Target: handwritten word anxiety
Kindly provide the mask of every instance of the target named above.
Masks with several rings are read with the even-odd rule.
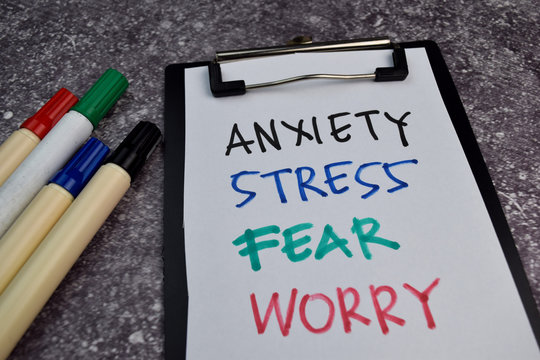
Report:
[[[345,112],[335,113],[327,116],[329,130],[329,134],[332,139],[340,143],[347,142],[353,138],[349,130],[352,126],[351,122],[356,122],[361,119],[365,122],[370,135],[373,140],[379,140],[379,133],[377,130],[377,124],[381,121],[395,125],[401,144],[404,148],[409,145],[405,133],[405,128],[408,124],[404,121],[411,113],[407,111],[400,116],[396,117],[385,111],[381,117],[379,110],[369,110],[356,113]],[[321,135],[321,125],[318,118],[313,115],[310,127],[304,124],[304,119],[300,119],[295,123],[280,121],[281,126],[276,129],[276,120],[270,119],[269,129],[265,129],[257,122],[253,122],[253,132],[259,148],[262,153],[267,152],[267,144],[278,150],[282,149],[280,134],[291,133],[296,136],[296,146],[300,146],[308,141],[314,141],[318,144],[323,144],[323,138]],[[225,155],[229,156],[234,149],[241,150],[247,154],[251,154],[255,140],[249,138],[241,132],[237,123],[234,123],[226,150]]]

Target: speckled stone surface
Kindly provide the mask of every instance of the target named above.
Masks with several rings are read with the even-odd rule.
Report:
[[[124,73],[131,83],[127,92],[94,134],[113,149],[139,120],[153,121],[163,130],[164,67],[169,63],[208,60],[215,50],[278,45],[299,34],[308,34],[320,41],[387,35],[394,41],[435,40],[441,48],[462,99],[503,207],[536,300],[540,304],[540,183],[539,106],[540,92],[538,43],[540,15],[535,1],[441,1],[431,3],[427,0],[302,2],[249,0],[231,1],[110,1],[96,0],[87,4],[77,1],[54,1],[2,0],[0,6],[0,140],[1,142],[62,86],[81,96],[106,68],[113,67]],[[163,357],[162,257],[163,151],[161,146],[150,159],[132,187],[80,258],[12,353],[10,359],[159,359]]]

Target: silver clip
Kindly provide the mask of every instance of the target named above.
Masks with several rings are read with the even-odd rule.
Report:
[[[247,89],[252,89],[272,86],[309,79],[373,79],[377,81],[388,81],[403,80],[408,74],[407,64],[404,51],[398,45],[392,44],[388,37],[382,37],[367,39],[313,43],[310,37],[297,37],[284,46],[226,51],[217,52],[214,60],[209,64],[211,90],[215,97],[244,94]],[[394,68],[377,68],[374,73],[362,74],[306,74],[268,82],[246,85],[243,80],[224,82],[221,79],[220,63],[257,57],[281,55],[308,52],[325,52],[367,50],[370,49],[394,49]]]

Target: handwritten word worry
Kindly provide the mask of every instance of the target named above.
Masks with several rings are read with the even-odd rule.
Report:
[[[387,112],[380,116],[380,110],[369,110],[356,113],[344,112],[332,114],[327,116],[328,122],[325,127],[329,126],[329,135],[336,141],[342,143],[347,142],[353,138],[349,130],[352,126],[351,122],[361,119],[366,123],[367,129],[373,140],[379,140],[376,123],[380,121],[378,118],[386,119],[386,121],[396,126],[402,146],[406,147],[409,145],[405,135],[404,128],[408,125],[404,120],[411,112],[407,112],[396,118]],[[312,116],[311,129],[304,127],[304,119],[300,119],[295,123],[280,121],[279,133],[276,127],[276,121],[273,119],[270,120],[269,130],[265,130],[259,123],[253,122],[253,131],[259,148],[262,153],[267,152],[267,143],[277,150],[281,150],[281,142],[279,134],[285,132],[291,132],[296,135],[296,146],[300,146],[307,141],[314,141],[318,144],[323,144],[318,117]],[[233,149],[243,149],[246,154],[252,154],[252,146],[256,141],[243,135],[240,130],[236,122],[232,128],[230,138],[224,155],[229,156]]]
[[[306,294],[301,298],[298,310],[301,323],[309,332],[316,334],[324,333],[331,329],[334,322],[336,307],[330,296],[320,293]],[[261,315],[255,293],[250,294],[250,298],[254,319],[258,334],[264,334],[273,309],[281,332],[284,337],[289,335],[292,324],[298,290],[294,287],[291,292],[285,318],[283,319],[278,292],[273,293],[263,319]],[[374,310],[381,330],[384,335],[389,333],[388,321],[401,326],[405,326],[406,320],[390,312],[397,301],[397,292],[390,286],[378,286],[370,285],[369,289]],[[360,296],[357,290],[351,287],[344,289],[336,287],[337,301],[343,327],[345,333],[350,333],[352,329],[352,319],[367,326],[371,324],[372,320],[357,312],[360,302]],[[428,303],[431,292],[438,284],[441,279],[437,278],[422,292],[407,283],[403,283],[403,288],[420,302],[428,328],[432,330],[436,328],[435,321]],[[328,314],[324,324],[320,327],[308,318],[308,302],[321,301],[328,307]],[[379,300],[379,296],[384,293],[383,298],[391,297],[389,303],[383,308]],[[352,295],[353,299],[352,306],[347,307],[345,298]]]
[[[278,234],[282,231],[276,224],[255,229],[246,229],[243,234],[236,238],[232,243],[236,246],[246,245],[238,252],[240,256],[249,257],[252,271],[259,271],[261,267],[259,252],[263,250],[278,247],[280,243],[278,239],[256,240],[261,237],[264,238],[272,234]],[[362,252],[365,258],[370,260],[372,255],[367,244],[375,244],[395,250],[400,249],[400,243],[382,238],[375,235],[380,228],[379,222],[372,218],[357,219],[355,216],[352,221],[351,233],[356,235]],[[313,223],[301,223],[283,230],[282,234],[284,245],[281,250],[291,262],[297,262],[305,260],[312,254],[312,250],[308,248],[298,249],[311,242],[311,236],[305,235],[300,237],[295,235],[303,231],[309,230],[313,227]],[[353,254],[348,246],[349,241],[338,236],[331,225],[327,224],[324,229],[314,255],[316,260],[321,260],[329,253],[335,250],[339,249],[345,256],[351,258]]]

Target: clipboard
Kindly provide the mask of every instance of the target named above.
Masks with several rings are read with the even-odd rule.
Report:
[[[273,347],[277,354],[281,354],[280,358],[287,358],[287,356],[294,358],[303,358],[297,353],[292,353],[281,352],[280,347],[283,347],[284,351],[291,351],[291,348],[283,345],[283,341],[294,342],[297,338],[292,335],[294,329],[294,336],[298,336],[304,340],[304,336],[315,344],[320,343],[336,341],[336,338],[342,338],[349,339],[355,336],[350,334],[357,332],[356,338],[359,342],[367,336],[378,346],[385,347],[392,347],[397,344],[396,348],[400,348],[405,345],[401,344],[400,336],[409,341],[409,347],[420,347],[424,344],[422,342],[415,344],[413,340],[412,344],[410,339],[416,339],[416,337],[408,333],[417,331],[415,330],[405,330],[408,326],[420,329],[419,337],[425,341],[429,339],[440,346],[445,351],[444,355],[450,358],[456,358],[456,356],[465,357],[465,358],[475,356],[470,353],[460,353],[459,351],[453,352],[451,347],[454,343],[455,339],[446,345],[444,339],[436,339],[437,332],[445,333],[444,327],[449,324],[438,325],[438,319],[441,315],[440,312],[444,310],[444,305],[448,306],[445,311],[454,311],[468,306],[462,304],[453,309],[456,305],[451,302],[445,303],[443,294],[447,291],[452,291],[445,287],[445,283],[453,283],[441,275],[440,279],[435,274],[433,282],[429,283],[418,284],[416,295],[418,295],[422,292],[432,291],[429,296],[430,301],[422,304],[424,313],[421,312],[419,306],[415,320],[407,320],[407,324],[400,325],[396,318],[405,318],[405,316],[396,316],[395,322],[391,319],[391,304],[387,304],[388,313],[385,314],[383,300],[379,304],[377,296],[386,290],[390,291],[388,288],[383,286],[389,285],[383,281],[378,284],[372,284],[369,280],[364,284],[356,289],[353,284],[348,283],[342,284],[336,284],[338,295],[336,299],[336,293],[327,293],[322,291],[314,296],[315,290],[307,289],[305,297],[300,288],[297,289],[298,293],[298,298],[293,303],[293,295],[294,291],[289,292],[285,291],[279,293],[282,315],[282,320],[286,322],[285,310],[288,304],[293,306],[293,314],[290,319],[292,323],[291,328],[286,331],[292,332],[285,334],[282,325],[279,321],[278,316],[275,312],[276,309],[271,307],[272,301],[269,295],[272,291],[264,296],[259,294],[255,290],[251,294],[245,294],[247,304],[251,302],[251,306],[246,311],[251,317],[249,320],[251,327],[248,331],[254,333],[253,338],[255,343],[259,345],[259,339],[264,344],[266,335],[269,339],[270,347]],[[184,207],[185,205],[184,199],[191,190],[191,188],[187,188],[186,182],[192,184],[189,178],[192,174],[185,172],[186,164],[186,156],[192,156],[192,154],[187,153],[185,148],[186,140],[192,141],[185,136],[193,136],[193,134],[186,135],[186,121],[193,121],[193,119],[186,119],[186,112],[190,111],[190,104],[186,104],[188,93],[190,89],[186,87],[186,73],[191,69],[204,69],[204,76],[198,75],[206,88],[205,94],[209,99],[209,101],[222,101],[221,97],[229,98],[234,96],[238,99],[245,98],[241,101],[251,102],[254,97],[266,97],[276,96],[278,92],[288,93],[292,97],[298,97],[300,104],[303,96],[307,96],[305,90],[307,86],[311,87],[328,86],[323,84],[322,80],[315,80],[310,83],[313,74],[305,76],[301,75],[301,79],[309,79],[301,88],[286,84],[291,81],[297,81],[296,77],[292,80],[282,81],[278,78],[276,84],[270,84],[273,88],[266,90],[259,90],[257,85],[251,87],[244,81],[236,78],[223,81],[222,76],[226,71],[224,66],[220,67],[219,64],[221,60],[218,55],[215,61],[183,64],[172,64],[167,67],[165,73],[165,184],[164,188],[165,194],[164,225],[164,275],[165,285],[164,292],[165,314],[165,354],[167,359],[176,359],[186,357],[186,349],[191,356],[197,358],[206,352],[203,351],[198,353],[199,349],[190,352],[188,339],[190,335],[188,331],[188,315],[192,308],[194,308],[193,303],[189,303],[188,290],[188,285],[199,281],[202,279],[188,279],[190,270],[186,268],[186,259],[189,264],[189,253],[186,255],[186,241],[190,239],[185,238],[184,218],[186,215]],[[519,329],[515,330],[529,339],[523,342],[523,348],[508,350],[510,354],[518,356],[525,354],[529,356],[532,354],[537,357],[539,356],[538,349],[538,345],[540,342],[540,318],[537,307],[532,295],[527,279],[508,226],[491,180],[468,120],[464,109],[445,63],[438,47],[434,42],[428,41],[419,41],[394,44],[382,38],[377,38],[376,41],[382,41],[381,45],[371,43],[365,47],[366,51],[357,49],[351,51],[365,52],[386,51],[387,55],[391,53],[391,60],[388,60],[381,68],[382,74],[389,75],[385,80],[389,81],[387,86],[398,86],[397,83],[402,82],[399,86],[406,87],[408,79],[414,76],[414,70],[418,68],[417,65],[409,67],[407,63],[410,54],[416,51],[425,51],[429,67],[438,90],[440,94],[441,106],[448,115],[448,126],[455,132],[461,152],[463,156],[463,161],[457,161],[470,171],[472,181],[477,188],[482,209],[485,210],[485,214],[478,216],[484,217],[488,225],[493,230],[495,240],[490,243],[489,247],[495,249],[494,252],[501,251],[503,262],[500,262],[497,269],[507,266],[507,269],[501,270],[508,273],[509,288],[511,292],[516,291],[514,300],[518,299],[519,304],[515,307],[519,308],[517,312],[522,313],[520,325],[516,325]],[[252,195],[253,191],[246,190],[242,181],[247,178],[243,175],[250,174],[272,180],[273,179],[277,189],[277,196],[274,188],[274,194],[267,197],[279,205],[275,208],[279,209],[284,208],[292,202],[287,197],[283,203],[282,193],[279,192],[279,185],[285,186],[283,184],[279,184],[281,175],[294,174],[293,170],[296,172],[298,179],[298,188],[304,192],[300,197],[304,200],[309,197],[309,200],[303,202],[299,201],[299,210],[306,203],[318,201],[323,202],[332,196],[321,196],[322,192],[332,195],[337,194],[346,187],[339,182],[345,178],[337,174],[333,177],[328,175],[334,165],[336,170],[338,166],[349,166],[350,164],[346,161],[338,161],[331,164],[327,164],[324,171],[328,171],[325,178],[329,180],[326,184],[330,186],[330,191],[327,186],[323,192],[321,185],[316,185],[307,180],[306,169],[310,167],[313,171],[310,175],[319,176],[324,173],[322,169],[313,170],[310,164],[306,164],[290,171],[280,171],[268,172],[262,175],[262,170],[258,175],[254,168],[246,168],[244,173],[238,172],[233,174],[229,177],[227,187],[238,199],[238,201],[230,205],[230,211],[233,212],[240,208],[246,209],[261,198],[261,194]],[[420,158],[415,164],[409,156],[406,161],[396,161],[391,164],[380,158],[367,159],[366,161],[360,164],[354,164],[351,166],[357,166],[359,170],[355,171],[358,176],[360,168],[365,169],[372,166],[374,167],[381,165],[386,173],[390,178],[394,177],[394,182],[398,185],[388,189],[385,194],[389,197],[395,195],[388,195],[395,193],[397,197],[400,194],[405,194],[407,190],[412,190],[413,182],[406,183],[397,176],[392,176],[392,172],[389,168],[397,163],[404,164],[407,160],[412,169],[417,164],[419,169],[422,161]],[[223,134],[224,142],[222,156],[225,154],[225,146],[230,145],[227,149],[229,153],[236,152],[241,153],[246,156],[250,149],[259,151],[256,144],[257,140],[252,134],[252,144],[245,140],[238,129],[233,127],[230,133]],[[319,237],[319,235],[313,235],[312,243],[310,244],[312,248],[311,259],[299,260],[294,264],[283,255],[283,251],[276,250],[276,258],[283,257],[277,263],[286,266],[294,265],[301,268],[304,263],[307,268],[311,269],[319,264],[322,264],[324,259],[319,262],[314,261],[307,263],[313,258]],[[259,143],[267,145],[264,152],[266,156],[273,151],[276,153],[284,150],[276,150],[276,146],[272,147],[272,142],[273,128],[266,124],[265,131],[261,130],[257,133],[259,137]],[[237,257],[237,261],[246,267],[246,271],[250,271],[250,274],[260,273],[261,269],[256,270],[251,262],[251,269],[249,269],[249,263],[246,256],[239,255],[240,248],[233,244],[234,237],[225,241],[233,254]],[[373,127],[374,122],[373,119],[369,118],[369,111],[366,117],[366,111],[364,111],[363,115],[357,116],[365,120],[364,136],[368,139],[373,140],[381,134],[375,134]],[[406,279],[403,279],[403,288],[399,281],[391,286],[395,293],[399,288],[400,293],[396,295],[398,299],[404,298],[414,293],[413,286],[407,283]],[[315,306],[315,303],[322,306],[323,320],[313,325],[314,320],[309,319],[309,310],[306,306]],[[373,74],[367,74],[370,76],[365,80],[327,80],[334,83],[332,86],[350,86],[354,87],[356,85],[344,85],[345,83],[350,84],[353,82],[366,84],[375,82]],[[327,238],[324,245],[333,244],[333,250],[328,253],[340,253],[345,260],[349,260],[347,256],[343,257],[346,246],[341,247]],[[279,238],[280,244],[276,249],[280,249],[283,245],[283,237],[280,236],[282,230],[291,224],[279,226],[279,231],[271,234],[275,237],[265,237],[266,241],[274,240]],[[405,132],[410,129],[403,126],[399,127],[398,121],[406,122],[402,119],[396,119],[400,116],[393,117],[389,115],[387,117],[390,123],[397,124],[397,130]],[[407,139],[403,140],[403,135],[400,140],[392,140],[399,144],[396,146],[413,148],[413,139]],[[309,47],[314,48],[314,51],[320,51],[325,49],[318,48],[319,43],[314,45],[296,44],[292,52],[297,53],[299,49]],[[375,190],[375,187],[369,187],[369,182],[361,180],[359,176],[357,183],[351,182],[356,185],[364,183],[364,192],[357,195],[365,195],[369,193],[367,190]],[[366,254],[355,249],[355,255],[349,259],[356,259],[360,262],[360,258],[367,264]],[[346,233],[345,228],[334,232],[338,240],[341,236],[346,237],[350,240],[355,236]],[[505,322],[500,323],[492,322],[483,324],[484,329],[488,328],[491,329],[498,326],[502,327],[507,326]],[[304,226],[301,231],[297,228],[291,232],[298,231],[296,240],[303,239],[301,235],[308,233],[309,226]],[[388,352],[381,350],[381,352],[369,353],[373,356],[380,358],[392,355]],[[356,298],[355,292],[359,295],[360,307],[354,307],[350,302],[352,297]],[[438,301],[439,303],[437,310],[440,314],[434,314],[434,309],[429,308],[429,302]],[[272,52],[277,50],[278,54],[282,47],[263,49],[262,55],[269,56],[268,51]],[[406,242],[396,241],[401,246],[401,250],[394,250],[391,256],[398,253],[407,246]],[[353,328],[351,332],[347,332],[346,319],[347,315],[352,323]],[[351,128],[346,128],[339,136],[336,132],[335,138],[343,140],[347,132]],[[214,345],[211,335],[207,340],[206,346],[211,349]],[[300,246],[293,251],[293,255],[297,255],[303,250],[305,250],[304,244],[301,248]],[[329,329],[324,328],[330,323],[330,315],[324,315],[334,312],[335,318],[333,318]],[[357,350],[356,356],[365,350],[365,346],[360,345]],[[300,126],[298,122],[296,125],[296,133],[298,133],[298,139],[302,138],[301,131],[297,131]],[[222,330],[228,332],[235,332],[234,324],[228,328]],[[364,325],[359,319],[370,319],[370,325]],[[492,340],[494,344],[504,342],[504,339],[494,338]],[[392,99],[389,103],[398,103],[403,100],[398,96],[396,99]],[[243,228],[238,228],[237,234],[240,235],[235,239],[240,239],[243,232]],[[318,137],[312,132],[312,143],[317,143]],[[226,358],[238,353],[231,353],[221,352],[225,358]],[[220,344],[215,346],[221,351],[228,345]],[[262,271],[267,270],[267,265],[263,262],[264,258],[261,262]],[[213,273],[208,275],[209,277],[219,277],[219,273]],[[407,121],[407,126],[412,126],[413,121],[412,118]],[[342,42],[335,42],[330,44],[326,43],[322,46],[339,44]],[[433,323],[430,324],[428,312],[431,312],[432,320]],[[273,57],[265,57],[264,61],[272,61]],[[263,114],[263,116],[271,117],[271,111],[265,110],[270,114]],[[377,188],[378,194],[384,193],[383,189]],[[336,125],[332,130],[339,132],[339,127]],[[382,117],[383,109],[382,109],[376,114]],[[196,321],[197,317],[190,317],[192,323]],[[387,332],[384,333],[383,323],[387,326]],[[305,114],[306,118],[305,124],[308,124],[307,111]],[[436,295],[439,288],[446,288]],[[257,49],[248,49],[248,53],[254,50],[257,54]],[[246,56],[246,52],[240,52],[240,56]],[[362,85],[362,91],[365,91],[367,85]],[[411,205],[412,210],[415,206],[419,206],[420,203]],[[266,312],[267,318],[263,321],[262,317]],[[373,193],[366,197],[375,198]],[[383,226],[381,222],[379,231],[382,231]],[[364,106],[361,110],[371,110]],[[348,295],[348,303],[343,299]],[[410,147],[408,144],[406,146],[404,142],[411,142]],[[357,310],[358,317],[352,314]],[[341,359],[343,354],[335,355]],[[386,255],[383,254],[377,254],[382,258]],[[214,121],[225,121],[221,119],[214,119]],[[495,305],[495,311],[501,311]],[[400,191],[395,190],[391,192],[393,188],[398,188]],[[374,304],[370,305],[370,295],[373,303]],[[460,289],[454,289],[453,291],[460,292]],[[341,320],[338,314],[341,309]],[[506,356],[502,353],[498,353],[499,356]],[[231,109],[226,107],[224,111],[228,111]],[[313,330],[320,330],[323,329],[322,333]],[[387,259],[386,261],[391,262],[395,260]],[[409,200],[413,201],[415,197],[411,197]],[[440,354],[434,354],[434,356],[443,356]],[[349,48],[337,50],[351,50]],[[299,114],[305,110],[298,110]],[[314,127],[317,120],[313,120]],[[303,140],[307,142],[305,134]],[[267,224],[274,224],[270,220]],[[265,254],[261,250],[261,257]],[[289,226],[289,231],[294,226]],[[349,291],[349,286],[354,289]],[[326,143],[322,139],[320,143]],[[426,313],[426,307],[430,309]],[[365,335],[367,331],[371,335]],[[211,194],[208,196],[215,196],[215,194]],[[479,310],[474,308],[473,312]],[[346,160],[341,157],[339,160]],[[290,149],[294,149],[293,144]],[[264,149],[262,145],[260,151]],[[282,168],[287,168],[285,164]],[[265,197],[262,201],[267,201]],[[365,219],[355,219],[361,221]],[[429,239],[424,239],[421,241],[426,241]],[[269,247],[271,243],[266,243]],[[396,259],[400,259],[396,254]],[[456,269],[460,266],[456,264]],[[223,269],[223,271],[228,271],[228,269]],[[221,303],[216,303],[219,307]],[[229,309],[224,309],[225,313]],[[442,319],[447,319],[443,315]],[[462,331],[467,332],[467,328]],[[389,318],[384,319],[385,315]],[[525,352],[520,353],[521,349]],[[286,124],[291,125],[284,120]],[[339,294],[341,290],[341,299]],[[300,308],[297,307],[300,302]],[[302,305],[304,313],[302,314]],[[254,349],[249,348],[251,352]],[[258,124],[261,129],[262,125]],[[434,299],[439,296],[438,300]],[[330,259],[330,255],[326,254]],[[470,277],[474,277],[473,273]],[[310,293],[312,297],[308,297]],[[491,302],[486,300],[488,304]],[[471,335],[473,339],[475,335]],[[365,42],[365,39],[360,42]],[[340,321],[343,320],[343,325]],[[274,87],[273,85],[280,85]],[[331,98],[331,91],[329,95]],[[468,291],[471,289],[467,287]],[[392,335],[388,336],[390,332]],[[261,55],[260,53],[255,55]],[[250,226],[246,225],[246,228]],[[367,285],[370,285],[369,289]],[[376,292],[380,290],[380,293]],[[486,339],[481,341],[487,341]],[[494,348],[498,347],[494,345]],[[340,195],[334,196],[339,197]]]

